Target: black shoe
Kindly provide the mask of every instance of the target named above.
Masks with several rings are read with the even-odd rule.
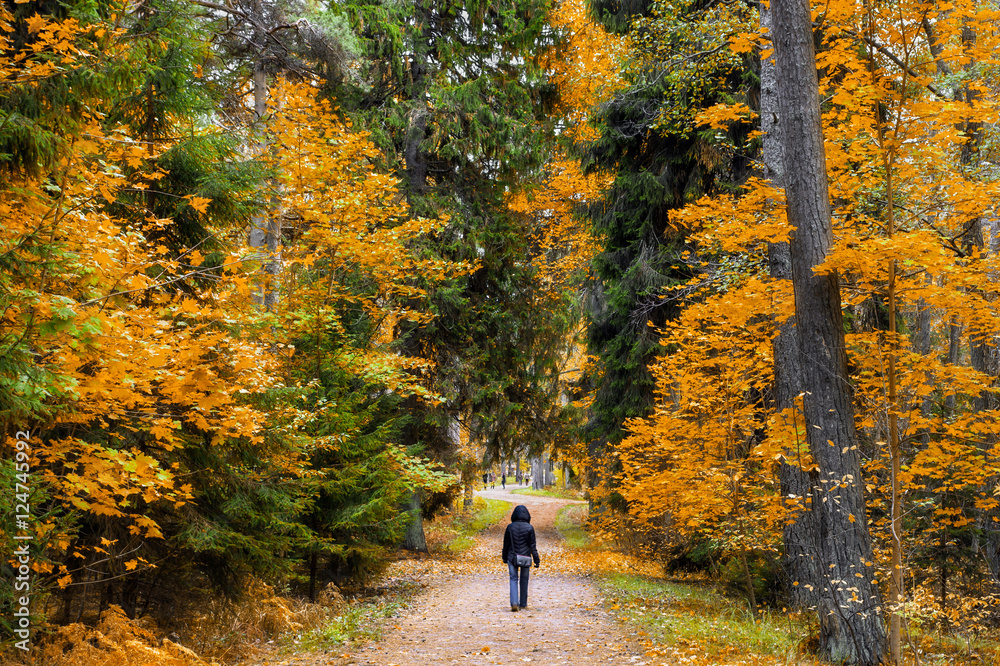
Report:
[[[519,606],[511,604],[511,611],[514,612],[518,612],[519,608]]]
[[[522,610],[526,610],[527,608],[527,606],[526,605],[522,605],[518,607]]]

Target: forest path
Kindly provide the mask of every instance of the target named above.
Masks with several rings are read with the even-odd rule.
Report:
[[[554,523],[558,510],[573,501],[515,494],[499,489],[482,491],[479,496],[528,506],[535,528],[542,567],[531,570],[527,610],[513,613],[509,605],[507,568],[500,560],[503,533],[507,520],[488,529],[478,536],[474,547],[458,558],[411,561],[427,588],[415,598],[403,615],[389,622],[386,640],[355,650],[347,660],[335,662],[369,666],[405,666],[429,664],[460,664],[481,665],[527,663],[590,665],[603,664],[644,664],[645,659],[604,609],[598,591],[576,556],[566,549]]]

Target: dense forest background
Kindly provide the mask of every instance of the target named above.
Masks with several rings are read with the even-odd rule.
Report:
[[[556,464],[588,495],[593,534],[674,570],[700,570],[728,580],[754,607],[796,607],[815,614],[818,654],[852,664],[899,660],[906,618],[978,634],[996,629],[1000,554],[1000,308],[1000,224],[997,217],[998,11],[990,3],[835,0],[814,6],[709,0],[309,1],[287,0],[13,0],[0,7],[0,409],[3,495],[31,510],[28,524],[0,516],[6,555],[31,535],[34,626],[86,620],[115,604],[129,619],[167,615],[205,595],[237,598],[263,582],[313,599],[328,581],[345,587],[373,579],[399,546],[426,551],[421,520],[471,503],[476,478],[513,460],[529,460],[537,482]],[[12,611],[0,614],[3,640],[14,642]],[[2,586],[0,609],[14,609],[14,585]],[[11,555],[0,566],[12,581],[18,564]]]

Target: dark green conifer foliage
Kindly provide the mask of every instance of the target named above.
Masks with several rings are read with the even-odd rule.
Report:
[[[619,34],[627,33],[630,29],[634,18],[639,17],[649,17],[652,13],[654,0],[591,0],[588,5],[591,16],[597,21],[604,25],[608,31]]]
[[[698,197],[742,182],[749,174],[750,156],[729,146],[742,144],[749,126],[737,131],[744,135],[721,137],[698,129],[692,121],[697,110],[734,97],[746,100],[756,81],[747,63],[703,56],[682,57],[703,50],[705,4],[697,2],[645,3],[593,2],[590,9],[612,30],[621,31],[631,18],[637,57],[627,74],[631,85],[602,107],[595,117],[602,135],[589,147],[583,161],[587,169],[612,171],[616,177],[602,200],[590,208],[589,216],[604,248],[595,259],[590,298],[590,347],[599,359],[589,436],[599,451],[603,443],[621,440],[624,420],[648,414],[653,402],[653,381],[647,366],[662,350],[654,329],[678,312],[681,294],[663,289],[688,280],[699,274],[684,232],[669,225],[669,213]]]
[[[342,106],[365,124],[402,179],[412,211],[419,215],[450,215],[448,227],[426,242],[424,251],[452,259],[478,262],[475,273],[435,291],[432,298],[437,318],[426,326],[402,332],[403,352],[435,359],[437,366],[436,386],[450,399],[441,409],[430,410],[411,404],[415,414],[405,433],[408,443],[429,447],[445,460],[450,446],[449,425],[454,417],[471,415],[474,437],[489,444],[494,456],[543,424],[543,415],[552,399],[542,387],[556,349],[551,342],[564,321],[533,305],[531,254],[522,220],[506,209],[505,196],[522,188],[539,172],[551,134],[541,106],[548,89],[533,57],[552,37],[546,30],[547,0],[520,0],[502,5],[474,1],[418,0],[404,3],[352,0],[344,8],[354,21],[366,59],[360,82],[345,81],[336,91]]]
[[[330,579],[337,583],[364,581],[384,564],[387,547],[398,544],[409,518],[397,508],[411,490],[402,474],[393,452],[399,437],[399,398],[381,387],[369,385],[330,361],[337,356],[338,350],[328,345],[314,346],[305,343],[300,347],[304,362],[297,364],[296,373],[321,367],[318,380],[294,392],[303,397],[317,417],[304,435],[311,439],[310,468],[314,474],[301,482],[307,503],[298,520],[308,530],[305,540],[298,545],[300,581],[311,598]]]

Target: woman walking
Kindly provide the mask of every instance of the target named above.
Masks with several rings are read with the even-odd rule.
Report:
[[[511,611],[516,612],[527,607],[527,593],[531,563],[538,569],[540,560],[536,545],[535,531],[530,522],[530,514],[526,506],[520,504],[512,511],[511,522],[505,530],[502,553],[502,560],[508,565],[510,581],[510,597]]]

